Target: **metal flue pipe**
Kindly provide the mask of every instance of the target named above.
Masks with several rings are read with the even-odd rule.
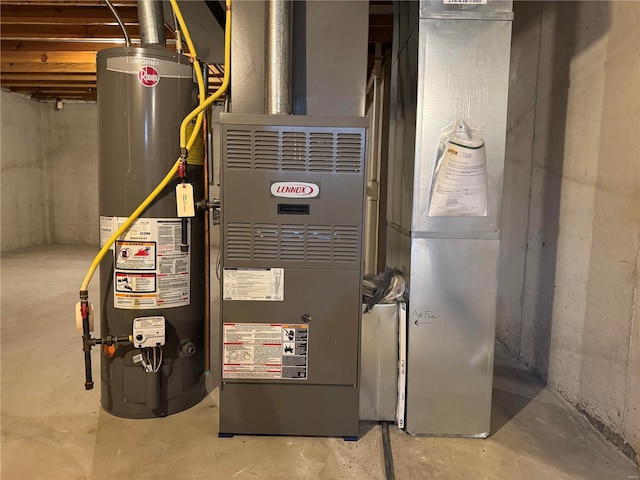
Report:
[[[265,77],[266,81],[265,108],[267,114],[288,115],[292,113],[292,69],[291,65],[292,51],[292,12],[293,8],[291,0],[267,0],[266,5],[265,46]]]
[[[164,27],[164,19],[162,6],[162,2],[154,0],[137,0],[138,19],[140,31],[140,37],[142,46],[153,45],[157,45],[166,46],[166,41]]]

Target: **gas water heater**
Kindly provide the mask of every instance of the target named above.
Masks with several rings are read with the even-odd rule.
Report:
[[[204,378],[205,355],[204,342],[204,225],[202,212],[184,222],[176,216],[175,179],[112,247],[112,254],[105,256],[100,265],[100,332],[102,337],[130,336],[132,342],[101,349],[101,401],[105,410],[114,415],[131,418],[143,418],[168,415],[187,409],[202,399],[205,393]],[[121,47],[102,50],[97,57],[99,152],[99,205],[101,245],[106,241],[160,182],[180,155],[178,136],[181,120],[196,106],[197,90],[189,58],[159,46]],[[189,156],[188,175],[196,198],[203,198],[203,159],[195,147]]]

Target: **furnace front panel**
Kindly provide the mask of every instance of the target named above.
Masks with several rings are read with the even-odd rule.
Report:
[[[364,194],[364,166],[367,120],[360,118],[222,114],[221,118],[222,132],[222,174],[221,357],[220,433],[302,435],[358,436],[358,367],[361,307],[362,249]]]

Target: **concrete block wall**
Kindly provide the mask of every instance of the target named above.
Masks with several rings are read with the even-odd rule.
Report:
[[[20,95],[2,90],[1,95],[1,117],[2,123],[0,131],[2,188],[1,193],[1,250],[5,251],[47,243],[98,244],[98,216],[97,107],[95,103],[64,103],[63,110],[55,110],[52,103],[40,103]]]
[[[0,136],[1,210],[0,221],[1,238],[0,243],[3,251],[16,249],[46,243],[51,239],[48,227],[47,194],[46,190],[44,149],[45,145],[42,121],[42,105],[25,97],[2,90],[0,94],[1,117]]]
[[[516,2],[512,53],[510,97],[503,206],[503,234],[498,305],[497,338],[535,370],[633,458],[640,449],[640,165],[640,2]]]

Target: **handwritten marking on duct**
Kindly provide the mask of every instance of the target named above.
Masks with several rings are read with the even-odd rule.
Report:
[[[411,319],[416,326],[423,325],[430,325],[432,322],[432,320],[437,320],[439,317],[439,315],[430,310],[420,311],[415,310],[411,315]]]

